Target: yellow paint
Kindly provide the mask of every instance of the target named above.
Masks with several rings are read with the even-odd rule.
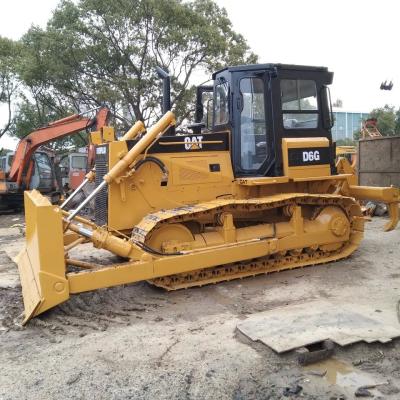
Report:
[[[143,122],[141,121],[137,121],[124,135],[124,136],[120,139],[124,141],[128,140],[132,140],[136,138],[139,134],[144,132],[145,131],[145,127]]]
[[[100,227],[80,217],[67,226],[64,212],[52,205],[36,191],[25,192],[26,226],[26,247],[20,254],[18,264],[20,272],[25,306],[25,320],[68,299],[70,294],[147,279],[169,289],[191,286],[335,260],[348,256],[358,247],[363,235],[364,222],[360,206],[355,199],[370,198],[388,203],[392,218],[389,228],[393,229],[398,219],[399,191],[393,188],[372,188],[355,186],[351,172],[331,176],[329,165],[288,167],[288,152],[290,148],[305,148],[328,147],[330,142],[324,138],[305,138],[283,139],[282,151],[284,176],[234,179],[230,151],[206,151],[150,154],[164,164],[167,173],[154,163],[136,164],[147,156],[147,150],[175,121],[173,113],[168,112],[129,149],[125,140],[108,142],[109,170],[104,179],[108,185],[108,227]],[[69,260],[71,264],[83,268],[82,272],[66,272],[67,251],[71,248],[79,245],[84,241],[91,241],[95,247],[105,249],[126,259],[125,263],[101,267],[79,260]],[[145,127],[137,122],[125,136],[136,137]],[[211,172],[209,164],[219,164],[219,171]]]
[[[99,145],[103,143],[102,135],[100,130],[98,131],[94,131],[90,133],[90,142],[95,145]]]
[[[112,142],[116,140],[115,136],[115,132],[113,127],[109,126],[103,126],[101,129],[103,142]]]
[[[330,164],[322,165],[296,166],[289,166],[289,162],[288,157],[289,149],[296,148],[307,148],[311,150],[314,148],[324,147],[327,148],[329,147],[329,140],[326,138],[282,138],[282,150],[284,170],[284,175],[290,178],[322,177],[325,176],[330,175]]]
[[[26,246],[17,257],[17,261],[22,287],[25,310],[25,323],[31,316],[37,315],[69,298],[69,284],[65,274],[64,250],[62,220],[62,214],[56,206],[51,205],[47,198],[43,196],[38,191],[34,190],[30,192],[24,191],[24,202],[26,217]]]
[[[336,146],[336,156],[338,156],[350,154],[350,155],[357,154],[357,151],[355,146]]]

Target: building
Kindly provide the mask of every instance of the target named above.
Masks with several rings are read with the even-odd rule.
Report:
[[[334,124],[332,128],[332,136],[334,141],[348,139],[352,140],[354,132],[359,131],[362,125],[362,121],[369,117],[369,113],[365,112],[349,111],[344,109],[338,108],[333,108],[334,120]]]

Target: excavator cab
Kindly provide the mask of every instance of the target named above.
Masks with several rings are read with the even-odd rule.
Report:
[[[225,68],[213,74],[214,86],[200,86],[197,91],[196,118],[197,127],[201,126],[205,132],[231,132],[232,150],[232,166],[236,177],[262,177],[283,175],[282,138],[311,138],[315,137],[326,138],[329,142],[329,151],[323,151],[324,159],[316,160],[306,156],[303,164],[318,163],[329,164],[333,173],[335,160],[335,153],[332,147],[331,129],[332,125],[332,116],[328,85],[332,83],[333,74],[327,68],[276,64],[263,64],[259,65],[245,65]],[[210,112],[209,99],[204,95],[213,90],[212,127],[206,127]]]
[[[33,168],[31,177],[30,182],[28,182],[30,190],[36,189],[41,191],[43,193],[48,193],[53,191],[56,189],[55,184],[55,175],[52,161],[48,153],[43,151],[36,151],[33,156]],[[27,170],[30,169],[28,165]]]

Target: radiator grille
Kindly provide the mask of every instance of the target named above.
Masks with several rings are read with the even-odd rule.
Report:
[[[108,186],[105,186],[98,194],[95,199],[95,208],[94,212],[95,218],[95,223],[100,226],[108,224]],[[96,149],[95,167],[96,171],[95,180],[96,188],[103,180],[104,175],[108,172],[108,146],[98,146]]]

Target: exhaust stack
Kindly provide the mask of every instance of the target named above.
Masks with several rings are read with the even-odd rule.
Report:
[[[163,86],[162,107],[162,113],[165,114],[166,112],[171,110],[171,102],[170,87],[171,83],[169,74],[160,67],[156,65],[156,71],[159,78],[163,80]]]

